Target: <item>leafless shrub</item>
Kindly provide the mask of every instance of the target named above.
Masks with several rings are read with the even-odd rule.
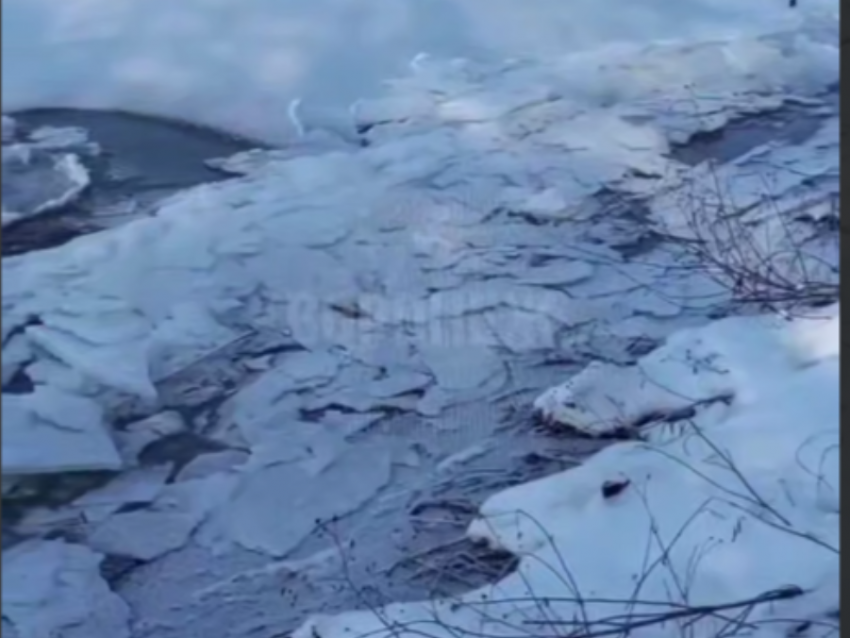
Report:
[[[744,598],[706,605],[692,600],[692,583],[717,540],[708,538],[694,550],[684,565],[670,557],[688,531],[699,525],[704,516],[712,516],[717,503],[736,506],[743,514],[837,555],[839,549],[795,525],[760,495],[734,463],[695,423],[688,421],[677,435],[696,437],[709,446],[740,485],[740,490],[718,489],[718,495],[697,504],[676,533],[665,539],[650,509],[645,492],[636,489],[650,521],[640,572],[627,599],[612,599],[586,594],[552,534],[530,514],[520,511],[514,515],[541,535],[548,551],[534,551],[523,556],[524,561],[539,563],[534,568],[544,570],[562,585],[562,593],[539,592],[521,569],[513,575],[524,583],[525,595],[516,597],[499,596],[499,585],[452,598],[442,596],[421,604],[420,612],[429,610],[425,619],[421,612],[409,620],[391,603],[392,593],[377,598],[373,589],[346,576],[346,585],[358,594],[361,609],[375,619],[374,628],[363,633],[353,624],[346,633],[352,638],[595,638],[608,637],[625,638],[640,630],[656,630],[684,638],[710,635],[716,638],[738,638],[767,635],[794,638],[830,638],[838,635],[839,624],[837,610],[826,609],[813,616],[785,618],[777,604],[807,596],[808,590],[792,584]],[[650,580],[660,574],[668,584],[666,598],[650,599],[643,592]],[[715,482],[694,466],[657,448],[659,452],[717,486]],[[823,481],[822,473],[811,469],[812,476]],[[344,542],[337,537],[339,550],[344,554]],[[540,555],[555,556],[544,563]],[[314,638],[325,638],[314,628]]]
[[[669,195],[665,208],[670,217],[658,221],[665,238],[691,258],[694,264],[730,293],[734,301],[763,310],[788,314],[837,301],[839,293],[839,273],[838,250],[840,218],[838,197],[831,189],[822,187],[822,180],[838,179],[834,175],[789,176],[796,169],[773,165],[768,150],[733,171],[710,161],[703,163],[686,182]]]

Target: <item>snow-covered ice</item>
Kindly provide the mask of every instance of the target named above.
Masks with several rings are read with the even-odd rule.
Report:
[[[60,541],[30,541],[4,552],[2,574],[6,586],[2,595],[3,617],[11,623],[20,638],[46,638],[53,635],[74,638],[99,637],[130,638],[130,609],[122,599],[111,591],[100,575],[99,568],[103,556],[83,546],[70,544]]]
[[[802,344],[811,348],[814,354],[788,348],[789,330],[781,318],[773,316],[735,317],[714,323],[710,327],[681,331],[635,365],[623,367],[596,361],[564,384],[549,390],[537,399],[535,406],[545,418],[590,434],[606,434],[619,429],[634,427],[641,419],[652,418],[657,420],[670,417],[696,405],[722,400],[741,408],[763,400],[775,387],[778,379],[782,379],[801,364],[801,356],[838,355],[837,313],[810,312],[813,322],[800,329]],[[755,369],[751,361],[759,362]]]
[[[289,449],[247,469],[231,500],[212,521],[211,534],[215,540],[206,541],[218,545],[223,541],[236,542],[248,549],[277,557],[285,557],[310,535],[316,532],[317,522],[329,520],[336,516],[342,517],[359,508],[376,494],[390,479],[390,459],[384,450],[377,448],[361,447],[347,451],[334,458],[303,458],[296,462],[284,460],[292,453]],[[287,441],[283,443],[288,449],[292,443]],[[363,463],[364,456],[370,460]]]
[[[81,158],[100,155],[100,147],[90,140],[86,131],[76,127],[42,127],[29,132],[23,139],[16,139],[20,137],[16,121],[4,115],[2,156],[3,180],[2,201],[4,226],[47,213],[60,210],[75,202],[91,185],[91,174]]]
[[[2,405],[4,440],[2,448],[2,470],[4,475],[39,474],[86,470],[117,470],[123,465],[110,436],[100,406],[90,399],[45,386],[36,388],[32,393],[19,395],[4,394]]]
[[[159,495],[149,509],[145,509],[118,513],[94,528],[86,541],[96,551],[143,560],[151,560],[185,545],[192,534],[211,512],[225,500],[235,487],[236,482],[233,476],[223,473],[207,477],[168,485]]]
[[[537,400],[546,415],[596,436],[627,425],[645,440],[615,444],[577,468],[498,493],[483,504],[467,535],[522,556],[518,573],[455,599],[390,605],[382,618],[367,611],[318,618],[301,631],[312,638],[355,635],[438,615],[446,622],[477,633],[486,601],[493,635],[555,635],[558,629],[528,622],[653,612],[649,603],[605,604],[599,600],[637,598],[635,577],[685,525],[669,556],[642,583],[641,597],[653,603],[725,604],[793,583],[813,592],[754,611],[753,622],[793,612],[795,619],[822,621],[834,608],[837,538],[838,305],[820,309],[809,319],[762,316],[731,317],[705,326],[707,313],[734,311],[735,294],[715,272],[697,269],[686,244],[644,245],[645,235],[686,235],[695,228],[680,216],[685,194],[712,202],[711,180],[721,180],[764,246],[798,231],[810,250],[780,272],[786,280],[813,272],[828,293],[837,282],[837,248],[827,206],[838,194],[838,119],[823,96],[838,81],[837,3],[821,0],[789,13],[780,1],[690,0],[676,8],[645,0],[615,14],[598,3],[542,3],[539,13],[498,1],[461,7],[439,0],[424,23],[419,9],[327,2],[307,8],[266,0],[196,3],[3,0],[3,109],[41,105],[126,108],[181,117],[280,143],[291,136],[286,101],[303,95],[304,147],[252,152],[215,162],[235,178],[186,190],[160,202],[153,216],[61,245],[2,260],[4,377],[30,380],[32,394],[4,394],[4,474],[122,468],[125,474],[79,501],[29,519],[34,528],[80,510],[94,513],[69,544],[30,543],[16,547],[45,573],[82,556],[92,572],[102,553],[147,563],[114,587],[139,616],[134,632],[157,637],[278,635],[311,611],[358,602],[319,576],[332,551],[317,522],[339,519],[359,544],[390,553],[407,500],[425,485],[499,449],[501,431],[494,405],[503,395],[555,382],[550,357],[593,364]],[[792,98],[820,123],[807,139],[763,144],[730,162],[693,164],[677,160],[677,149],[699,133],[718,131],[737,118],[780,110]],[[345,121],[332,109],[310,121],[323,101],[340,108],[357,95],[322,76],[324,65],[358,64],[358,82],[379,53],[375,74],[399,78],[354,105]],[[435,15],[445,30],[449,8],[473,19],[458,42],[486,49],[476,62],[453,60],[446,46],[393,74],[425,46]],[[215,452],[182,465],[148,468],[143,449],[191,434]],[[256,563],[280,558],[313,594],[308,606],[289,604]],[[40,638],[75,622],[76,609],[32,619],[25,600],[8,619],[20,635]],[[357,55],[333,48],[334,20],[344,14],[345,36],[358,18],[387,36],[375,50],[358,41]],[[36,144],[72,144],[74,133],[41,130]],[[572,572],[586,604],[570,603],[564,564]],[[665,344],[635,363],[631,347],[666,340]],[[119,623],[89,637],[127,635],[126,616]],[[551,598],[543,610],[528,601],[529,588]],[[101,579],[91,577],[97,596],[115,602]],[[626,489],[606,499],[599,489],[612,481]],[[742,476],[723,468],[717,457],[732,459]],[[651,637],[675,631],[669,626],[643,629]],[[400,44],[415,26],[423,39]],[[714,637],[705,618],[695,634]],[[626,204],[606,206],[612,193]]]
[[[89,173],[76,155],[68,153],[55,157],[29,145],[15,144],[10,146],[4,146],[2,160],[4,177],[2,221],[4,226],[65,207],[74,201],[90,186],[91,180]]]
[[[384,100],[362,105],[360,117],[391,104],[397,121],[374,126],[369,133],[379,139],[390,129],[394,135],[367,149],[273,162],[237,181],[194,189],[164,202],[157,217],[36,255],[4,260],[4,305],[16,311],[3,322],[11,328],[33,315],[43,324],[26,328],[22,348],[37,345],[39,380],[50,385],[63,366],[108,389],[150,402],[158,395],[157,383],[237,339],[260,328],[292,332],[299,343],[318,347],[342,346],[357,356],[386,321],[414,329],[412,342],[438,348],[475,339],[484,359],[472,356],[464,363],[484,380],[489,346],[551,349],[563,325],[572,328],[636,309],[663,317],[677,312],[654,285],[655,299],[639,288],[660,275],[653,271],[643,280],[633,265],[615,277],[635,294],[611,301],[572,296],[536,284],[552,284],[551,273],[517,281],[509,250],[568,256],[572,283],[599,296],[623,264],[617,254],[583,238],[582,226],[545,228],[519,223],[480,223],[498,210],[539,210],[541,193],[567,212],[604,185],[642,194],[659,180],[629,177],[632,170],[665,165],[671,188],[694,180],[693,172],[669,162],[670,140],[777,102],[788,92],[814,94],[835,79],[835,61],[823,64],[831,45],[819,29],[770,36],[719,41],[682,48],[672,44],[608,53],[598,65],[598,83],[580,90],[569,71],[592,61],[586,53],[547,63],[468,67],[424,62]],[[832,119],[816,139],[775,155],[793,168],[816,149],[818,176],[838,169]],[[340,307],[365,293],[370,317],[356,323],[328,309],[331,301]],[[460,103],[498,108],[498,116],[458,117]],[[450,288],[428,289],[429,274],[449,271]],[[785,192],[812,175],[787,170]],[[398,96],[416,96],[415,110],[399,111]],[[673,287],[677,296],[689,293],[665,272],[663,285]],[[623,71],[639,63],[642,73],[624,81]],[[534,96],[540,86],[553,87],[542,102]],[[676,91],[689,98],[684,106],[672,101]],[[665,209],[663,197],[653,204],[657,217]],[[486,310],[477,329],[471,314]],[[691,81],[682,94],[680,78]],[[444,94],[430,90],[444,82]],[[598,276],[580,280],[594,268]],[[712,94],[701,104],[698,93]],[[406,296],[387,295],[402,288]]]
[[[806,636],[826,636],[837,629],[826,620],[839,609],[836,575],[839,561],[839,426],[838,337],[829,318],[798,319],[781,326],[772,316],[725,320],[677,335],[640,363],[671,393],[692,394],[695,380],[706,376],[706,387],[731,394],[731,406],[710,406],[677,425],[647,430],[643,441],[614,444],[579,467],[501,492],[485,502],[467,534],[524,557],[517,572],[496,584],[453,599],[391,605],[380,610],[355,612],[310,621],[295,636],[415,636],[427,627],[428,636],[515,635],[519,626],[535,636],[562,635],[565,627],[601,632],[614,621],[633,625],[634,636],[679,636],[686,625],[694,636],[716,636],[723,627],[744,623],[751,636],[780,636],[805,622],[816,625]],[[627,415],[670,408],[670,400],[644,379],[627,384],[611,373],[594,377],[596,393],[616,395]],[[792,586],[790,600],[756,605],[745,621],[693,614],[662,622],[641,623],[687,607],[732,605]],[[710,368],[684,375],[680,362],[692,358],[694,345],[724,368],[727,381],[718,385]],[[816,351],[800,350],[799,332],[821,337]],[[626,485],[619,494],[606,497],[600,488],[609,481]],[[757,383],[761,392],[753,395],[751,383]]]

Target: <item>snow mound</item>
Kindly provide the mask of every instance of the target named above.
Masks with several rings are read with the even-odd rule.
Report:
[[[831,307],[808,322],[792,323],[792,330],[784,320],[773,316],[735,317],[716,322],[707,327],[677,332],[662,346],[631,367],[595,362],[564,384],[548,390],[535,401],[535,407],[546,420],[567,425],[590,435],[602,435],[633,426],[644,420],[669,418],[693,406],[719,400],[732,404],[733,410],[743,410],[774,392],[777,383],[813,357],[838,356],[837,307]]]
[[[390,605],[381,609],[311,619],[295,637],[415,636],[425,632],[430,636],[561,636],[570,631],[593,633],[631,626],[630,636],[678,637],[686,630],[697,638],[713,638],[721,634],[778,637],[808,622],[805,636],[825,636],[835,629],[838,606],[839,522],[839,365],[833,320],[797,319],[786,324],[765,317],[723,321],[675,336],[664,348],[641,361],[641,367],[654,369],[669,385],[669,392],[687,395],[705,387],[748,399],[704,407],[676,428],[648,430],[645,442],[615,443],[576,468],[501,492],[486,501],[468,531],[470,537],[522,556],[518,571],[495,584],[452,599]],[[638,414],[649,404],[641,384],[624,384],[620,378],[594,377],[602,395],[610,382],[626,413]],[[689,372],[682,365],[693,347],[731,368],[724,381],[711,369]],[[805,349],[806,342],[818,345],[814,351]],[[826,315],[837,318],[837,307]]]

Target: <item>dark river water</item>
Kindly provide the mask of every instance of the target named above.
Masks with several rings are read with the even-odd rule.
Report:
[[[88,132],[90,140],[99,144],[102,150],[101,155],[82,159],[92,176],[92,186],[83,196],[65,209],[23,221],[3,231],[3,256],[8,256],[59,245],[80,234],[90,233],[128,221],[135,216],[148,214],[153,204],[176,191],[199,184],[224,179],[226,175],[207,166],[204,161],[263,146],[258,143],[236,138],[227,134],[185,123],[114,112],[61,109],[41,109],[13,114],[23,139],[29,131],[44,127],[78,127]]]

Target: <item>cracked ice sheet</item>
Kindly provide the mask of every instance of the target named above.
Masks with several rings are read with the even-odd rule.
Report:
[[[286,427],[279,422],[296,414],[301,403],[295,395],[299,390],[310,389],[314,394],[318,387],[325,386],[338,375],[341,363],[332,353],[320,351],[314,352],[303,351],[285,354],[274,368],[262,373],[253,381],[224,402],[219,410],[219,417],[223,427],[236,426],[246,442],[253,444],[260,442],[269,433],[273,433]]]
[[[59,541],[29,541],[3,552],[2,572],[5,585],[2,597],[3,617],[15,627],[18,638],[46,638],[51,635],[66,638],[129,638],[130,609],[124,601],[112,592],[100,574],[99,567],[103,557],[88,548]]]
[[[490,348],[460,343],[449,344],[433,343],[419,346],[425,365],[429,367],[435,376],[438,387],[448,392],[457,391],[472,390],[481,386],[495,376],[504,372],[504,364],[500,355]]]
[[[239,482],[228,501],[221,506],[199,537],[202,543],[215,548],[221,548],[236,543],[247,549],[278,557],[286,557],[309,536],[319,532],[316,521],[327,521],[350,514],[366,504],[389,482],[391,474],[391,456],[383,447],[358,445],[356,449],[343,443],[341,435],[331,434],[317,423],[291,423],[281,428],[277,437],[267,436],[262,444],[255,448],[255,454],[241,471]]]
[[[347,300],[364,292],[365,285],[392,290],[425,281],[416,274],[416,264],[457,263],[471,247],[492,252],[499,245],[558,245],[540,229],[520,231],[521,225],[500,226],[472,222],[481,214],[553,191],[567,209],[608,182],[624,181],[632,168],[664,168],[670,127],[639,100],[660,101],[668,82],[647,83],[657,69],[677,84],[688,78],[694,91],[711,92],[714,109],[740,112],[741,95],[757,90],[811,92],[833,77],[824,60],[831,44],[817,44],[805,30],[790,45],[784,37],[697,46],[702,53],[685,55],[683,67],[669,68],[679,45],[645,51],[608,50],[597,63],[621,69],[606,78],[616,88],[634,65],[642,65],[642,80],[614,93],[578,84],[567,72],[579,63],[569,58],[547,64],[522,63],[492,67],[462,84],[450,84],[441,100],[455,105],[422,126],[398,126],[395,137],[351,153],[334,152],[273,163],[243,178],[189,190],[163,202],[156,217],[78,239],[59,248],[2,260],[4,324],[22,317],[38,316],[44,336],[64,328],[65,338],[49,342],[64,364],[128,395],[147,397],[165,362],[186,364],[223,345],[237,326],[251,330],[259,325],[284,331],[293,322],[306,334],[305,302]],[[540,288],[531,304],[549,311],[553,319],[581,323],[598,313]],[[413,237],[415,260],[407,250],[389,250],[399,244],[399,234],[378,233],[388,211],[394,211],[429,231],[426,237]],[[504,94],[508,108],[485,121],[489,134],[475,118],[459,116],[471,82],[477,99],[489,99],[497,110]],[[328,251],[317,245],[324,236],[330,241],[360,242],[387,260],[378,268],[347,261],[343,243]],[[557,89],[546,104],[521,106],[523,93],[543,81]],[[205,316],[203,334],[184,340],[196,316]],[[110,342],[106,347],[91,335],[109,326]],[[333,332],[324,330],[313,339],[333,346]],[[474,205],[450,207],[473,196]],[[412,92],[411,81],[395,90]],[[584,65],[593,59],[589,53],[579,58]],[[788,64],[775,64],[780,51]],[[120,361],[122,375],[110,374]],[[74,316],[75,327],[68,329],[68,315]]]
[[[149,508],[115,514],[94,528],[88,536],[87,543],[94,549],[109,554],[130,557],[145,561],[150,561],[167,553],[181,548],[187,544],[195,531],[216,508],[226,501],[236,487],[237,479],[234,474],[222,472],[202,478],[171,484],[165,487]]]
[[[295,638],[359,636],[416,636],[425,622],[434,638],[466,634],[515,635],[515,628],[538,620],[534,635],[556,636],[560,629],[545,630],[547,620],[589,618],[588,632],[604,631],[613,616],[673,611],[679,602],[677,585],[687,578],[687,605],[732,604],[793,583],[807,592],[790,601],[755,607],[747,621],[759,624],[758,638],[780,638],[805,621],[812,621],[814,638],[835,635],[834,623],[818,625],[838,609],[837,572],[839,560],[839,408],[837,306],[819,318],[794,320],[780,328],[773,318],[749,318],[737,326],[734,345],[743,350],[738,362],[747,366],[747,374],[732,375],[736,381],[759,383],[763,393],[731,408],[716,405],[699,413],[694,421],[707,438],[660,429],[649,430],[646,441],[616,443],[572,469],[500,492],[486,500],[467,535],[522,556],[518,572],[497,583],[452,599],[393,604],[381,609],[314,618],[294,634]],[[691,385],[678,366],[701,333],[692,331],[670,340],[668,380],[673,391],[689,392]],[[636,638],[680,637],[682,629],[675,621],[631,629]],[[728,620],[705,616],[687,627],[695,638],[716,637]],[[778,369],[773,357],[744,356],[748,344],[771,344],[790,360]],[[604,499],[599,488],[607,481],[631,481],[620,494]],[[641,387],[624,388],[612,377],[597,380],[604,387],[609,378],[615,385],[610,390],[628,401]],[[729,328],[728,320],[702,329],[706,345]],[[635,578],[657,559],[662,566],[651,570],[635,600]],[[787,523],[780,523],[748,496],[753,491]],[[734,473],[721,460],[718,449],[734,464]]]

